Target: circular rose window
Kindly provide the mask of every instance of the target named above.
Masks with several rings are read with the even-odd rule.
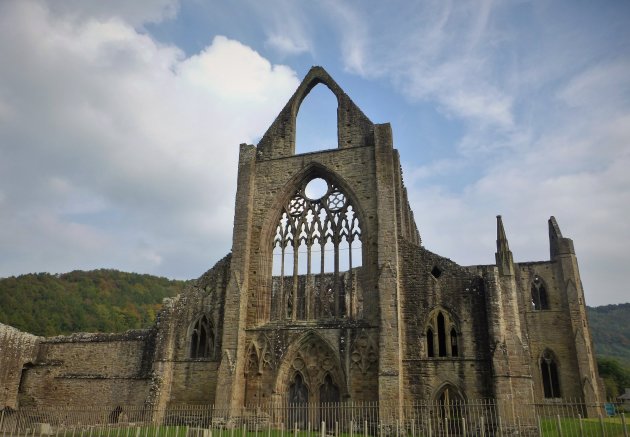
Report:
[[[315,201],[320,199],[326,195],[328,191],[328,183],[324,179],[320,178],[314,178],[306,185],[305,190],[305,196],[310,200]]]

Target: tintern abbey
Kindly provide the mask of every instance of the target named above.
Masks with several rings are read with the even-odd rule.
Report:
[[[549,260],[515,263],[508,243],[509,229],[497,215],[496,264],[461,266],[424,248],[411,211],[390,124],[373,124],[323,68],[313,67],[257,145],[241,144],[231,252],[180,295],[165,301],[154,327],[117,334],[75,334],[44,339],[0,324],[0,407],[115,405],[163,407],[178,405],[221,405],[235,408],[272,402],[299,403],[351,402],[408,403],[425,401],[491,399],[496,402],[542,403],[572,398],[595,404],[603,401],[602,384],[598,377],[577,260],[572,240],[563,236],[555,217],[548,219]],[[295,154],[296,118],[302,101],[316,85],[327,86],[337,99],[338,148],[303,154]]]

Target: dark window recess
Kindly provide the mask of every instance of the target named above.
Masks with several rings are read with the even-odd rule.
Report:
[[[534,311],[545,310],[549,309],[547,294],[545,286],[543,282],[539,276],[535,276],[533,282],[532,280],[531,293],[532,308]]]
[[[434,344],[433,331],[430,327],[426,332],[427,350],[427,356],[430,357],[434,357]]]
[[[561,398],[557,366],[556,362],[553,356],[549,351],[545,351],[541,359],[540,365],[542,377],[544,394],[544,398]]]
[[[196,359],[199,358],[214,358],[215,340],[215,336],[211,325],[207,317],[204,315],[195,322],[191,335],[190,344],[190,358]]]
[[[436,279],[440,277],[442,273],[442,271],[438,266],[434,266],[432,270],[431,271],[431,275]]]

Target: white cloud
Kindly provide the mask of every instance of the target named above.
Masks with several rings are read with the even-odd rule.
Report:
[[[15,256],[3,255],[1,276],[35,270],[62,271],[78,268],[114,267],[147,272],[159,271],[166,276],[195,277],[229,250],[239,143],[252,141],[264,132],[299,82],[289,67],[273,65],[249,47],[220,35],[199,54],[189,57],[176,47],[163,45],[140,33],[123,17],[105,16],[99,13],[69,16],[38,2],[14,2],[0,4],[0,118],[11,122],[0,122],[0,185],[5,193],[0,220],[1,253],[15,252]],[[189,245],[190,251],[181,248],[181,243]],[[207,259],[200,259],[199,253],[207,253]]]

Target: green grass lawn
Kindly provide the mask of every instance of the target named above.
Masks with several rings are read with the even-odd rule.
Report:
[[[614,418],[606,418],[602,420],[603,424],[597,419],[587,419],[561,418],[558,425],[558,419],[548,418],[541,420],[541,429],[543,437],[563,437],[598,436],[602,436],[602,429],[605,436],[611,437],[618,436],[624,436],[622,421],[619,416]],[[629,433],[628,423],[626,423]]]

